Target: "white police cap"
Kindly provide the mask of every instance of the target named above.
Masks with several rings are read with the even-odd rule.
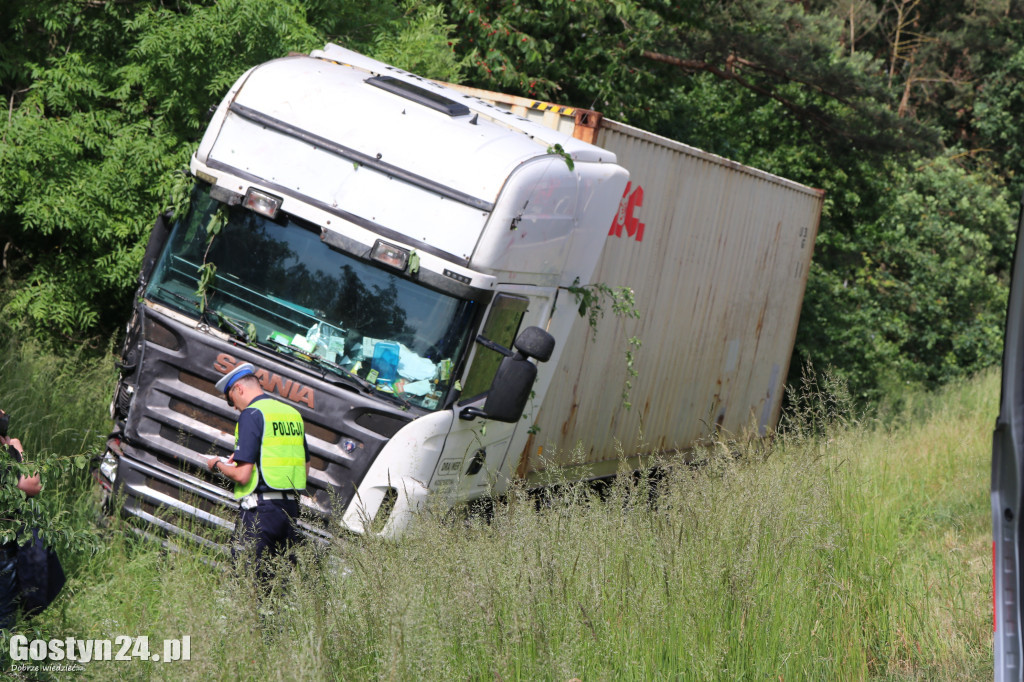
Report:
[[[252,375],[256,373],[256,369],[252,363],[244,363],[237,366],[230,372],[220,379],[216,384],[216,389],[220,392],[226,394],[237,380],[246,375]]]

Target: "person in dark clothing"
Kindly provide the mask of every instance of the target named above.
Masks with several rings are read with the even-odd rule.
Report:
[[[0,629],[10,629],[14,624],[20,594],[16,566],[18,546],[16,541],[12,540],[0,546]],[[9,457],[20,463],[23,459],[23,447],[19,439],[0,435],[0,453],[6,452]],[[33,497],[39,494],[42,489],[40,475],[28,476],[19,475],[16,487],[28,497]],[[8,466],[7,459],[0,454],[4,466]]]
[[[210,470],[222,474],[234,482],[234,497],[240,503],[239,532],[241,544],[253,552],[260,580],[266,585],[273,576],[267,564],[269,559],[286,553],[289,547],[299,543],[302,538],[295,525],[299,512],[299,496],[305,488],[309,465],[309,457],[302,418],[296,408],[264,394],[252,364],[244,362],[217,382],[217,387],[240,413],[235,431],[235,449],[230,458],[210,457],[207,463]]]

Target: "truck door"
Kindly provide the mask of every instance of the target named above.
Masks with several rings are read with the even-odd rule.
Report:
[[[521,420],[515,423],[506,423],[480,418],[469,420],[456,418],[428,487],[436,491],[447,489],[452,503],[468,501],[493,492],[504,492],[511,467],[507,461],[510,443],[517,429],[527,429],[531,425]],[[509,350],[521,329],[531,325],[543,326],[548,312],[550,295],[537,296],[536,287],[520,287],[531,290],[529,296],[514,290],[496,294],[480,335]],[[457,417],[466,406],[481,406],[503,356],[500,352],[477,343],[463,383],[462,398],[454,408]]]
[[[1024,267],[1021,237],[1024,232],[1024,210],[1018,228],[1006,325],[1002,374],[1000,410],[994,433],[991,490],[994,541],[993,550],[994,663],[996,681],[1022,680],[1021,601],[1022,591],[1021,551],[1024,475]]]

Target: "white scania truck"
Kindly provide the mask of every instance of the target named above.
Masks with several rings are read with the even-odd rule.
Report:
[[[141,525],[207,543],[233,526],[233,501],[226,485],[204,469],[207,456],[231,452],[236,414],[213,385],[238,363],[252,362],[267,393],[298,407],[306,424],[312,466],[303,505],[317,517],[332,516],[351,532],[398,535],[430,496],[446,507],[503,492],[516,477],[532,480],[553,464],[568,465],[577,442],[577,476],[614,475],[620,454],[637,457],[650,452],[630,449],[641,427],[649,449],[684,449],[713,423],[730,430],[771,428],[776,422],[822,203],[821,192],[620,124],[596,114],[434,83],[329,43],[324,49],[263,63],[242,75],[221,102],[190,164],[195,183],[187,211],[158,218],[146,253],[111,410],[116,427],[97,473],[102,485],[123,495],[123,511]],[[604,315],[594,333],[579,313],[578,287],[597,282],[635,290],[638,321]],[[626,339],[641,340],[628,410],[623,405]]]

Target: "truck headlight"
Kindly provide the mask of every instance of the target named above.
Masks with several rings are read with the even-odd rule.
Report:
[[[112,483],[116,481],[117,473],[117,459],[110,451],[106,451],[101,460],[99,467],[100,473],[108,479]]]

